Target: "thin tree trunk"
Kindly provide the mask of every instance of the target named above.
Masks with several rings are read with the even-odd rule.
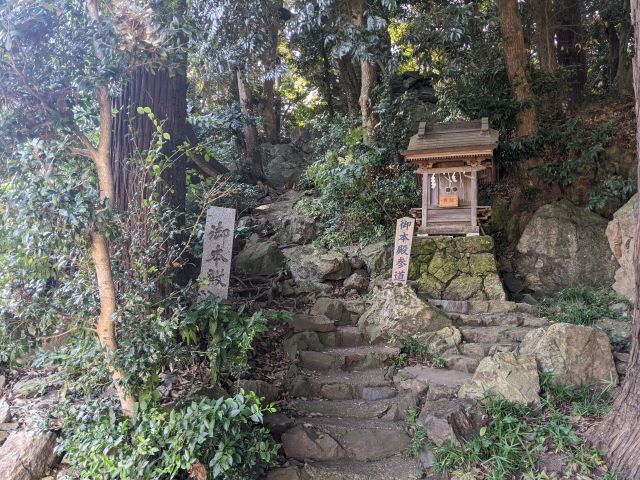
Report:
[[[359,104],[360,81],[358,73],[354,66],[351,55],[345,55],[338,60],[338,66],[340,73],[340,84],[344,86],[342,93],[347,109],[348,115],[355,117],[359,110],[358,102]]]
[[[572,78],[570,84],[570,106],[573,110],[582,102],[584,95],[584,88],[586,80],[586,57],[584,47],[584,29],[582,21],[582,6],[580,0],[562,0],[557,3],[556,15],[557,25],[556,31],[558,64],[572,69]]]
[[[522,23],[516,0],[498,0],[497,4],[501,20],[501,28],[503,40],[503,48],[506,61],[507,72],[516,100],[523,106],[517,117],[518,125],[516,131],[516,136],[523,137],[532,135],[536,128],[536,114],[532,104],[533,96],[526,72],[527,60]]]
[[[640,457],[638,453],[640,446],[640,306],[637,301],[634,312],[632,346],[629,364],[622,389],[616,399],[610,412],[601,423],[597,425],[588,432],[594,446],[606,452],[606,458],[611,468],[629,480],[640,478]],[[633,61],[633,79],[635,94],[635,107],[636,119],[640,119],[640,47],[640,0],[631,0],[631,17],[635,33],[635,57]],[[635,280],[636,297],[640,299],[640,241],[636,240],[634,252]],[[637,121],[636,146],[637,154],[640,155],[640,121]],[[640,220],[636,225],[635,239],[640,239]],[[637,175],[640,180],[640,167]]]
[[[333,98],[331,67],[329,59],[327,50],[326,50],[324,34],[323,33],[320,47],[323,64],[323,74],[322,76],[325,89],[325,97],[330,117],[333,118],[335,114],[335,110]]]
[[[630,0],[624,0],[623,7],[623,15],[620,27],[620,34],[618,44],[617,61],[616,70],[613,83],[619,92],[624,95],[633,95],[633,76],[631,66],[631,60],[629,55],[627,46],[632,30],[630,18]]]
[[[280,16],[280,9],[282,9],[282,1],[272,3],[270,11],[270,15],[268,31],[269,41],[269,47],[262,56],[262,62],[268,72],[269,76],[264,80],[262,95],[258,104],[257,110],[262,119],[265,137],[266,141],[273,144],[278,143],[280,134],[280,120],[279,116],[276,83],[276,64],[278,56],[277,51],[281,17]]]
[[[242,128],[242,135],[243,149],[249,165],[256,180],[264,178],[263,169],[259,149],[259,139],[258,132],[253,117],[253,103],[251,93],[242,72],[239,68],[236,72],[237,85],[241,111],[243,118],[244,124]]]
[[[543,71],[549,73],[553,73],[557,66],[557,61],[554,41],[553,24],[553,14],[551,0],[530,0],[530,4],[533,12],[536,25],[535,34],[535,39],[540,66]]]
[[[107,360],[120,401],[122,411],[125,415],[132,416],[134,411],[135,398],[127,394],[121,382],[125,375],[113,365],[112,357],[118,348],[113,317],[116,311],[116,295],[110,261],[110,253],[107,238],[95,227],[91,233],[91,248],[96,271],[100,303],[100,312],[96,327],[97,336],[105,352]],[[100,107],[100,139],[98,149],[93,152],[92,158],[96,166],[101,203],[109,203],[113,201],[115,191],[110,161],[110,146],[112,130],[112,112],[108,88],[103,87],[98,90],[98,99]]]
[[[359,103],[362,121],[363,135],[363,139],[364,143],[369,144],[373,143],[374,130],[379,120],[377,116],[374,112],[373,103],[371,96],[371,92],[376,83],[377,78],[375,65],[365,60],[361,60],[360,63],[360,86]],[[365,24],[365,2],[361,0],[355,0],[353,7],[353,14],[354,24],[356,27],[363,28]]]

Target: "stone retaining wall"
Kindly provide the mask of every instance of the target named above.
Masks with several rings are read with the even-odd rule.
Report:
[[[453,300],[505,300],[506,296],[501,280],[498,274],[496,260],[493,252],[494,246],[493,239],[489,236],[479,236],[475,237],[414,237],[409,274],[409,279],[416,282],[418,294],[425,298]]]

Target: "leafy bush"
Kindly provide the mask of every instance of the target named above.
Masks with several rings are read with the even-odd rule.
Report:
[[[273,409],[263,406],[253,393],[240,393],[230,398],[195,400],[180,409],[167,410],[156,406],[141,408],[134,419],[118,416],[112,408],[83,406],[73,410],[66,419],[63,438],[59,448],[70,462],[73,473],[84,479],[166,479],[186,476],[195,464],[202,464],[208,474],[207,478],[237,480],[249,479],[258,463],[268,466],[274,462],[278,447],[273,443],[267,429],[261,426],[264,413]]]
[[[631,305],[629,301],[617,295],[613,290],[606,288],[597,288],[585,286],[578,286],[564,289],[553,296],[542,301],[538,308],[540,315],[548,317],[553,321],[583,325],[593,325],[598,319],[605,318],[620,320],[631,320],[620,312],[612,309],[611,306],[616,303],[625,303],[630,309]]]
[[[353,120],[343,117],[330,121],[326,116],[314,119],[314,125],[318,130],[328,132],[314,143],[314,154],[316,161],[310,166],[305,175],[306,181],[317,189],[320,194],[321,218],[327,228],[321,241],[332,246],[359,240],[368,241],[389,235],[396,219],[408,213],[408,209],[418,204],[418,190],[413,169],[408,165],[398,163],[390,157],[391,150],[362,144],[362,131]]]
[[[621,202],[626,202],[637,190],[637,180],[635,177],[626,179],[618,175],[614,175],[604,180],[598,187],[589,192],[589,201],[588,206],[589,210],[598,210],[604,208],[606,204],[609,200],[617,200]]]

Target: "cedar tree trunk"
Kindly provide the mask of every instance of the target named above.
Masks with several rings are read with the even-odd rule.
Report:
[[[529,2],[533,11],[536,27],[534,36],[540,65],[543,71],[549,73],[553,73],[557,66],[557,61],[554,41],[553,18],[553,14],[551,0],[530,0]]]
[[[253,101],[251,92],[241,69],[237,69],[236,76],[240,106],[244,124],[242,130],[241,146],[253,175],[256,180],[260,180],[264,177],[263,168],[259,150],[259,138],[258,131],[253,118]]]
[[[556,30],[557,48],[557,56],[559,65],[573,69],[570,85],[570,106],[573,110],[583,100],[586,77],[586,57],[584,48],[584,29],[582,21],[582,6],[580,0],[559,0],[557,4],[556,14],[557,26]]]
[[[632,346],[630,359],[622,389],[615,401],[611,411],[600,424],[596,426],[588,433],[596,447],[604,451],[610,466],[629,480],[640,478],[640,403],[640,309],[637,301],[634,312]],[[640,49],[636,47],[633,63],[633,80],[635,92],[635,105],[636,119],[640,119]],[[636,298],[640,299],[640,240],[640,221],[636,226],[634,257]],[[631,0],[631,17],[635,32],[635,46],[640,45],[640,0]],[[637,153],[640,154],[640,122],[637,123],[636,144]]]
[[[507,72],[516,100],[522,104],[522,109],[517,117],[518,125],[516,131],[516,136],[521,137],[532,135],[536,128],[536,114],[532,104],[533,96],[526,72],[527,60],[522,23],[516,0],[498,0],[497,4],[501,20],[501,27]]]

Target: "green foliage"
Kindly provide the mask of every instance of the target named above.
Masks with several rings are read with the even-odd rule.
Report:
[[[570,185],[579,177],[588,171],[592,171],[600,167],[601,154],[613,136],[614,126],[612,122],[603,122],[594,127],[586,125],[583,118],[577,116],[572,118],[562,125],[551,125],[537,133],[537,138],[531,142],[539,148],[543,145],[554,150],[559,159],[545,163],[532,169],[533,173],[549,184],[557,184],[562,187]]]
[[[401,352],[399,354],[392,358],[392,364],[396,367],[400,368],[409,364],[410,362],[425,363],[429,364],[437,368],[444,368],[447,360],[437,354],[431,345],[424,344],[411,337],[405,338],[400,338],[394,337],[393,340],[398,341],[402,344]]]
[[[603,209],[610,200],[616,200],[619,202],[626,202],[637,190],[637,180],[635,177],[626,179],[618,175],[614,175],[607,178],[596,188],[589,192],[589,197],[588,210],[595,210]]]
[[[315,162],[306,173],[306,180],[319,191],[321,197],[322,219],[327,228],[322,242],[332,245],[338,245],[357,240],[368,241],[389,235],[396,218],[403,215],[417,202],[418,194],[413,169],[407,165],[403,165],[389,159],[389,152],[379,147],[364,145],[361,141],[361,130],[347,117],[332,119],[322,117],[315,120],[314,126],[327,133],[314,143]]]
[[[554,409],[570,411],[572,416],[587,417],[602,417],[607,414],[610,409],[613,400],[612,393],[616,385],[612,382],[603,382],[599,384],[576,386],[566,386],[553,383],[553,372],[543,372],[541,375],[541,385],[542,389],[545,393],[545,402]]]
[[[608,288],[597,288],[585,286],[569,287],[559,292],[552,297],[544,299],[540,304],[538,308],[540,315],[545,316],[554,321],[583,325],[591,325],[600,319],[605,318],[630,321],[628,317],[610,307],[616,303],[624,303],[631,309],[631,305],[629,301],[619,296],[612,290]]]
[[[263,406],[255,394],[241,392],[233,397],[227,398],[194,400],[180,408],[141,406],[134,419],[119,416],[112,408],[104,406],[83,406],[72,408],[65,419],[64,435],[60,447],[70,463],[73,472],[83,479],[131,479],[185,478],[194,464],[199,463],[205,466],[209,478],[239,480],[249,478],[257,465],[269,466],[274,462],[278,448],[272,441],[267,429],[261,426],[264,413],[274,409]]]
[[[484,478],[495,480],[509,478],[518,472],[527,472],[524,478],[537,478],[539,455],[550,449],[568,455],[567,476],[577,472],[588,473],[603,464],[600,453],[589,448],[585,440],[577,434],[568,417],[555,407],[552,402],[544,400],[542,410],[536,410],[528,406],[509,402],[500,397],[488,395],[483,404],[491,423],[481,429],[479,434],[460,448],[449,441],[440,447],[432,446],[436,459],[436,468],[441,471],[460,469],[482,468],[485,472]]]
[[[416,457],[420,455],[424,448],[428,440],[428,434],[426,428],[422,426],[412,429],[410,441],[405,449],[404,454],[409,457]]]
[[[214,384],[231,377],[238,378],[248,370],[247,366],[249,355],[252,350],[252,344],[255,337],[267,331],[266,325],[267,319],[261,312],[257,312],[250,316],[243,315],[242,310],[236,311],[220,302],[218,298],[210,298],[197,303],[185,313],[185,317],[180,329],[180,334],[187,344],[195,344],[198,340],[199,333],[204,332],[209,336],[206,354],[209,360],[211,379]]]

